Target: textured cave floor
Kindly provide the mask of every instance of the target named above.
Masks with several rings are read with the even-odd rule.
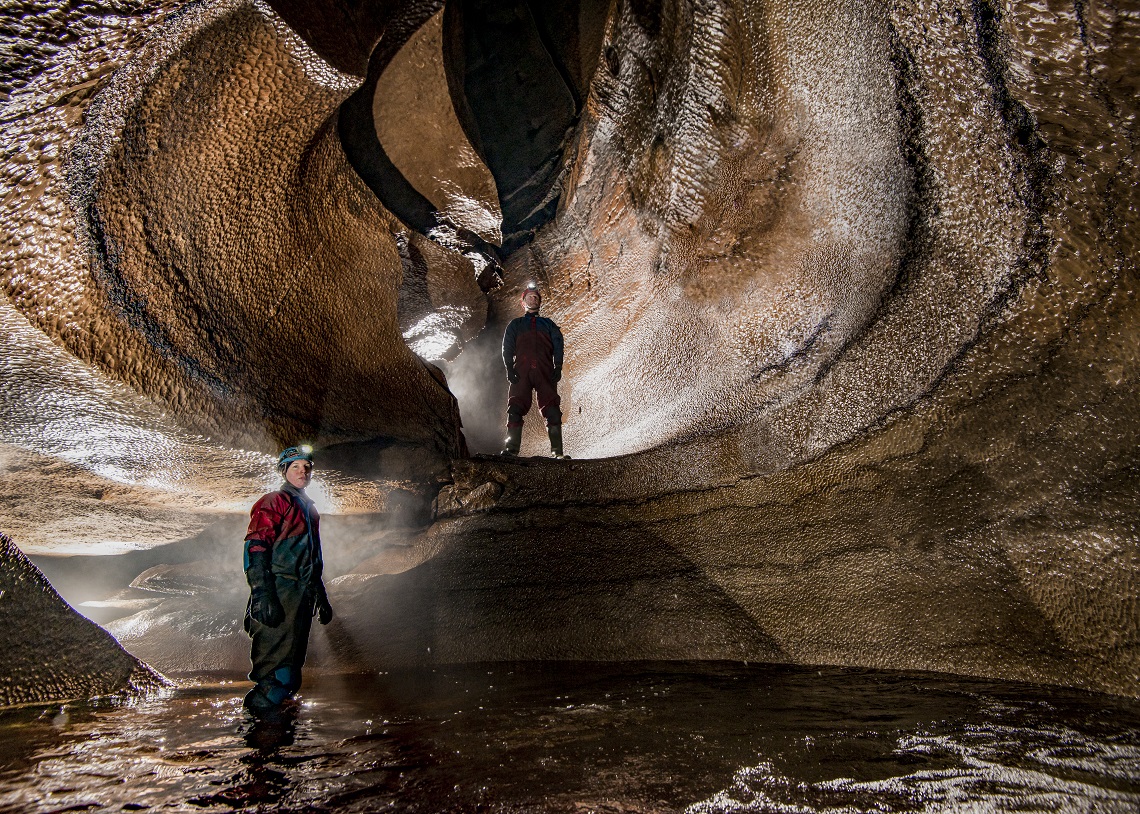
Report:
[[[551,664],[474,665],[363,676],[310,676],[298,712],[279,721],[254,723],[239,707],[244,682],[231,676],[185,677],[175,691],[141,700],[27,708],[0,713],[0,812],[166,810],[611,812],[848,811],[1134,811],[1140,802],[1140,705],[1125,699],[1072,691],[925,674],[707,663]]]

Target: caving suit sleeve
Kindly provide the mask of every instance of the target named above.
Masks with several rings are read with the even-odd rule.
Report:
[[[555,370],[561,370],[563,364],[564,350],[564,341],[560,329],[553,321],[549,321],[550,329],[550,334],[553,352],[553,362]]]
[[[313,578],[316,583],[323,583],[323,552],[319,529],[320,521],[320,515],[315,506],[309,505],[311,531],[313,543]]]
[[[504,365],[508,378],[514,372],[514,363],[517,335],[520,321],[516,318],[509,323],[504,335],[502,351]]]
[[[279,535],[283,520],[282,502],[278,493],[271,493],[258,500],[251,510],[251,517],[246,536],[244,554],[244,568],[248,582],[252,588],[264,587],[271,579],[271,562],[273,545]]]

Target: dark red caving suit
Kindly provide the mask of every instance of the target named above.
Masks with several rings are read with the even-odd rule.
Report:
[[[553,321],[534,313],[528,313],[511,321],[505,331],[503,343],[503,359],[508,377],[511,381],[508,396],[508,427],[522,427],[522,418],[530,409],[532,402],[532,390],[537,394],[538,406],[548,426],[561,425],[562,419],[557,383],[561,376],[564,347],[561,331]]]
[[[253,692],[261,691],[273,704],[279,704],[300,688],[314,609],[321,597],[327,597],[323,581],[323,557],[319,528],[320,514],[304,491],[284,482],[280,490],[264,496],[253,506],[245,544],[245,570],[251,589],[270,584],[284,611],[284,621],[275,628],[260,624],[247,613],[245,627],[252,640],[251,653],[252,669],[248,677],[257,684]]]

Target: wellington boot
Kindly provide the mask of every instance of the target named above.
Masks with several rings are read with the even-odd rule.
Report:
[[[522,426],[507,427],[507,435],[504,442],[504,446],[499,455],[506,456],[512,457],[518,455],[521,444]]]
[[[563,450],[562,429],[562,425],[549,425],[547,429],[551,447],[552,456],[557,459],[563,459],[570,457],[564,454]]]

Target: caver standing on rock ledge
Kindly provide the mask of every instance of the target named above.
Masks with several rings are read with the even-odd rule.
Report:
[[[255,712],[274,710],[295,694],[300,687],[313,614],[318,613],[320,624],[328,624],[334,615],[323,582],[323,559],[319,531],[319,513],[304,491],[311,481],[313,467],[311,447],[289,447],[279,454],[277,466],[285,480],[280,490],[264,495],[253,506],[245,543],[244,567],[251,594],[245,618],[245,629],[252,639],[250,679],[257,684],[245,697],[245,705]]]
[[[535,284],[531,282],[520,297],[526,314],[511,321],[506,329],[503,342],[503,359],[509,381],[507,435],[502,455],[516,456],[520,450],[523,419],[532,404],[532,389],[537,395],[539,410],[546,420],[552,454],[556,458],[566,458],[563,452],[561,426],[562,416],[557,388],[563,362],[563,336],[554,321],[538,315],[542,297]]]

